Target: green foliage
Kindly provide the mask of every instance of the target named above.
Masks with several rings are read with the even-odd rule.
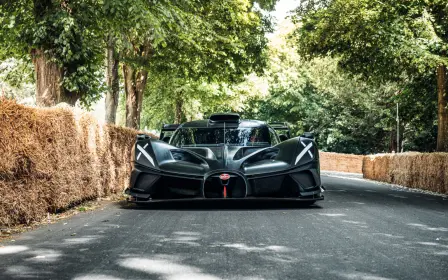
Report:
[[[171,32],[165,39],[166,45],[156,48],[150,66],[149,82],[146,97],[144,101],[144,112],[141,125],[156,129],[163,123],[171,123],[175,121],[176,105],[181,105],[181,109],[184,120],[200,118],[216,110],[225,111],[236,110],[246,94],[242,85],[236,86],[239,82],[245,81],[247,75],[254,73],[263,73],[266,66],[267,56],[266,48],[267,44],[266,32],[271,30],[270,22],[263,17],[260,11],[254,9],[251,2],[246,0],[236,0],[226,1],[215,0],[211,1],[199,1],[199,5],[191,8],[191,15],[183,17],[185,28],[180,32]]]
[[[20,100],[26,99],[31,100],[35,93],[34,84],[33,86],[34,80],[33,66],[29,60],[19,60],[11,58],[0,62],[0,94],[1,94],[10,98],[14,98]]]
[[[84,0],[66,1],[44,0],[21,0],[6,2],[0,6],[0,61],[0,76],[4,89],[20,88],[17,92],[29,95],[29,89],[20,86],[33,81],[31,58],[32,50],[44,50],[47,56],[63,68],[64,74],[63,85],[66,91],[80,93],[83,104],[88,106],[100,97],[104,90],[104,53],[106,39],[112,37],[121,62],[137,70],[148,72],[148,82],[143,103],[141,126],[159,130],[162,123],[173,123],[180,116],[182,121],[204,118],[215,112],[239,112],[243,117],[274,121],[288,121],[296,135],[308,130],[314,132],[322,150],[361,154],[389,151],[396,133],[396,102],[400,107],[401,136],[405,150],[434,151],[435,136],[436,102],[434,68],[441,63],[447,63],[448,39],[448,7],[444,0],[401,0],[397,1],[341,0],[313,0],[301,1],[295,19],[296,25],[288,24],[280,26],[280,31],[268,41],[265,34],[272,31],[270,20],[258,9],[272,10],[277,0],[221,0]],[[119,111],[124,111],[122,98]]]
[[[87,106],[100,97],[102,80],[101,70],[103,49],[100,42],[102,37],[101,28],[97,21],[101,19],[101,1],[90,0],[68,1],[63,2],[46,0],[21,0],[6,2],[0,6],[0,41],[4,42],[0,51],[1,58],[10,57],[22,58],[29,55],[33,49],[43,49],[45,54],[58,64],[63,67],[63,86],[67,91],[81,93],[83,103]]]
[[[257,99],[251,101],[254,111],[246,115],[270,121],[285,121],[290,124],[294,135],[299,135],[305,131],[311,131],[315,133],[318,143],[323,150],[350,153],[367,153],[386,149],[387,145],[382,139],[387,135],[387,130],[377,125],[379,119],[388,119],[389,110],[385,110],[378,105],[378,101],[390,96],[391,89],[387,86],[376,88],[369,85],[358,78],[354,78],[342,73],[338,70],[336,60],[327,58],[305,61],[297,54],[297,50],[287,44],[285,38],[274,38],[274,43],[271,47],[271,65],[269,76],[269,98],[263,100]],[[386,121],[387,128],[390,130],[391,123]]]
[[[443,19],[439,20],[439,25],[428,6],[440,1],[400,0],[377,1],[361,0],[335,0],[331,1],[302,1],[295,19],[299,26],[296,31],[298,50],[304,57],[312,57],[329,55],[338,57],[340,67],[353,73],[362,74],[368,78],[395,80],[401,80],[404,74],[412,76],[421,75],[431,71],[440,63],[447,63],[446,51],[448,42],[437,34],[445,34],[447,27],[443,26]]]
[[[364,154],[368,153],[387,152],[390,147],[391,139],[395,139],[396,123],[395,119],[396,101],[400,103],[400,120],[402,124],[401,133],[405,140],[404,145],[405,150],[429,151],[434,149],[434,139],[435,99],[432,76],[425,76],[426,78],[409,82],[406,87],[400,88],[400,84],[393,82],[376,83],[365,79],[363,75],[353,75],[340,70],[338,59],[328,57],[305,59],[298,52],[297,48],[288,42],[288,35],[293,28],[287,24],[280,33],[272,38],[270,49],[270,66],[267,75],[269,86],[269,98],[254,98],[249,102],[251,110],[244,112],[244,116],[271,121],[287,121],[291,126],[294,135],[298,135],[305,131],[311,131],[315,133],[318,143],[323,150],[336,152]],[[402,88],[400,96],[394,96],[398,89]],[[419,97],[414,93],[420,88]]]
[[[448,64],[447,52],[448,46],[447,36],[448,32],[447,15],[448,9],[445,1],[429,0],[370,1],[366,0],[310,0],[301,2],[295,20],[297,27],[294,36],[298,51],[302,57],[309,59],[330,56],[337,59],[339,68],[355,76],[360,76],[372,84],[382,85],[386,81],[394,82],[396,91],[401,93],[390,101],[400,103],[401,115],[404,132],[404,148],[429,151],[434,150],[436,109],[436,95],[434,71],[437,65]]]
[[[235,83],[242,80],[244,75],[253,72],[262,73],[266,65],[266,55],[264,51],[267,43],[265,33],[271,30],[270,23],[262,16],[260,11],[253,10],[251,3],[247,0],[232,0],[226,1],[216,0],[199,1],[198,5],[187,8],[190,14],[183,17],[184,26],[180,32],[171,32],[165,39],[166,45],[160,48],[156,48],[151,66],[153,72],[170,75],[175,79],[181,78],[198,80],[205,79],[209,82],[228,82]]]
[[[63,86],[66,91],[80,94],[83,102],[87,107],[98,98],[103,91],[103,71],[105,40],[109,35],[115,38],[116,49],[120,52],[122,61],[135,69],[144,68],[158,72],[171,72],[174,78],[199,79],[205,77],[210,80],[219,81],[227,80],[236,81],[245,74],[254,71],[261,72],[265,58],[262,53],[266,42],[264,34],[268,25],[261,24],[261,14],[253,9],[254,2],[245,0],[224,1],[220,0],[208,1],[203,0],[183,1],[162,0],[158,1],[136,0],[86,0],[66,1],[42,0],[21,0],[2,3],[0,7],[0,40],[4,43],[0,49],[0,59],[14,57],[20,59],[27,58],[34,49],[43,50],[48,57],[63,68]],[[263,8],[271,9],[276,0],[257,1]]]
[[[159,130],[162,124],[175,122],[176,101],[182,102],[182,109],[183,121],[207,118],[210,114],[218,112],[242,112],[250,109],[248,101],[266,93],[267,84],[265,80],[254,75],[249,75],[243,83],[233,85],[224,83],[209,83],[205,81],[193,82],[195,81],[186,82],[182,79],[175,80],[171,77],[157,77],[154,82],[149,84],[147,89],[146,96],[143,102],[143,111],[141,123],[141,127]]]

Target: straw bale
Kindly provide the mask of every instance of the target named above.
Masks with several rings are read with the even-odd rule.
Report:
[[[441,193],[448,194],[448,153],[414,153],[386,154],[382,154],[366,156],[363,161],[363,174],[364,178],[415,188]]]
[[[334,171],[343,172],[358,173],[362,173],[362,168],[363,156],[361,155],[344,154],[336,153],[324,152],[320,152],[320,160],[321,170]]]
[[[33,108],[20,105],[13,101],[5,99],[0,99],[0,198],[0,225],[28,224],[45,216],[47,212],[55,212],[63,210],[83,201],[122,192],[127,185],[131,168],[130,161],[130,153],[137,134],[135,130],[109,125],[100,124],[94,117],[87,113],[65,106],[57,108]]]

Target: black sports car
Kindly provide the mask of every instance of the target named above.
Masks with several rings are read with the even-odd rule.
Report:
[[[126,190],[130,201],[140,203],[170,199],[196,199],[275,198],[302,200],[310,204],[323,199],[320,176],[318,147],[312,138],[298,137],[281,142],[274,129],[264,122],[253,120],[243,120],[236,114],[214,114],[209,119],[184,123],[177,128],[168,143],[153,139],[145,135],[139,135],[133,153],[133,168],[130,181],[130,188]]]

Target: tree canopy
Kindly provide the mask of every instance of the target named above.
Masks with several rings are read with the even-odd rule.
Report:
[[[287,121],[296,136],[306,131],[314,132],[321,149],[328,151],[361,154],[403,150],[426,151],[443,150],[448,138],[447,96],[445,92],[448,43],[447,4],[441,0],[370,1],[366,0],[301,0],[290,21],[286,20],[274,29],[267,11],[273,10],[277,0],[221,0],[78,0],[70,1],[48,0],[19,0],[4,2],[0,5],[0,85],[6,95],[24,99],[34,87],[37,105],[50,106],[62,101],[74,104],[79,100],[86,109],[99,99],[106,95],[107,121],[116,124],[117,104],[120,123],[130,127],[157,130],[164,123],[177,123],[206,117],[213,112],[237,112],[246,118],[255,118],[267,121]],[[396,112],[398,102],[400,125],[397,129]],[[395,141],[398,128],[400,141]]]
[[[103,50],[98,42],[101,38],[101,24],[101,1],[89,0],[80,1],[20,0],[18,1],[7,1],[0,6],[0,40],[3,46],[0,50],[0,57],[4,58],[9,57],[31,60],[30,55],[48,55],[54,63],[62,67],[62,78],[60,82],[65,90],[77,95],[88,105],[100,97],[102,82],[100,68]],[[42,54],[35,51],[43,50]]]
[[[367,80],[378,83],[385,81],[391,81],[396,82],[396,89],[399,94],[395,101],[409,106],[411,100],[425,103],[424,107],[431,106],[436,110],[436,106],[428,95],[428,91],[434,90],[436,82],[435,76],[436,68],[446,69],[448,62],[447,18],[448,8],[445,1],[431,0],[370,1],[366,0],[327,0],[321,1],[311,0],[301,2],[294,19],[298,26],[295,32],[296,43],[298,47],[298,52],[305,58],[328,56],[338,58],[338,66],[343,70],[355,75],[361,75]],[[439,107],[438,134],[443,137],[438,140],[438,150],[448,150],[448,127],[446,119],[446,103],[447,97],[444,88],[439,86]],[[444,84],[447,80],[441,79],[438,84]],[[436,97],[436,90],[432,92]],[[416,110],[409,108],[411,112]]]

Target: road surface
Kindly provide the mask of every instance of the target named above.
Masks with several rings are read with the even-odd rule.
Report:
[[[218,279],[358,279],[374,280],[397,279],[448,279],[448,198],[412,192],[354,178],[342,178],[323,176],[323,182],[327,189],[326,200],[313,207],[305,208],[289,202],[267,201],[171,203],[163,203],[151,208],[125,208],[122,204],[112,203],[103,209],[81,214],[49,226],[45,226],[17,237],[15,242],[5,241],[0,246],[0,279],[164,279],[171,280],[182,279],[209,280]]]

